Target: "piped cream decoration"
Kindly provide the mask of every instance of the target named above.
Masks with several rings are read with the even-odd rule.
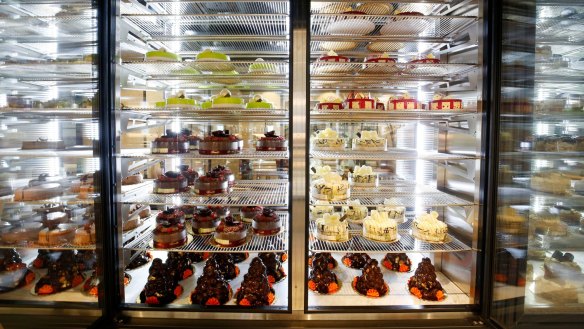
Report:
[[[432,212],[419,215],[413,222],[413,234],[416,238],[432,242],[443,242],[446,240],[448,229],[447,225],[445,223],[438,220],[439,214],[433,210]]]
[[[397,222],[389,217],[388,213],[384,212],[380,212],[376,210],[372,210],[370,216],[366,217],[363,221],[363,237],[374,240],[388,242],[397,240]]]

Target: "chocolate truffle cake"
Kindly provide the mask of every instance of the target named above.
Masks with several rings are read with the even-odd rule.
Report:
[[[362,271],[362,275],[355,277],[352,283],[353,287],[359,294],[370,297],[380,297],[384,296],[389,292],[389,288],[387,284],[383,281],[383,275],[376,259],[369,259],[366,264]]]
[[[42,249],[38,249],[38,253],[37,257],[33,260],[32,264],[34,268],[41,269],[47,268],[48,264],[52,261],[54,261],[58,258],[60,254],[58,251],[54,250]]]
[[[153,193],[164,194],[170,194],[184,192],[188,191],[188,183],[187,178],[178,172],[173,171],[169,171],[164,174],[158,177],[158,179],[154,180],[154,188]]]
[[[328,268],[332,270],[332,269],[336,268],[338,264],[336,260],[332,257],[331,253],[315,253],[311,255],[310,255],[308,259],[308,264],[311,268],[313,265],[313,263],[317,256],[318,257],[323,257],[327,260]]]
[[[279,233],[282,225],[279,217],[273,209],[269,208],[264,208],[261,214],[256,215],[252,222],[253,233],[260,235],[271,235]]]
[[[342,257],[342,261],[345,266],[355,269],[363,269],[367,262],[369,261],[370,257],[368,254],[364,253],[348,253]]]
[[[178,284],[174,277],[170,275],[167,266],[163,263],[161,259],[157,258],[153,260],[149,273],[148,280],[139,297],[141,302],[151,305],[164,305],[173,302],[176,298],[182,294],[183,290],[182,286]]]
[[[34,272],[30,271],[20,257],[19,253],[14,249],[4,249],[0,257],[0,293],[3,292],[22,287],[29,284],[34,280],[35,276]]]
[[[199,176],[197,171],[194,170],[187,165],[179,165],[178,168],[180,171],[181,175],[185,177],[187,181],[188,186],[193,186],[196,179]]]
[[[404,253],[389,253],[382,259],[382,265],[386,268],[392,271],[401,272],[410,272],[412,263],[408,256]]]
[[[157,138],[152,142],[151,149],[153,154],[171,154],[188,153],[190,146],[189,142],[184,135],[178,134],[170,130],[166,130],[166,135]]]
[[[285,278],[286,274],[277,254],[272,252],[267,253],[259,253],[258,256],[262,261],[266,267],[266,272],[268,279],[269,283],[274,283],[279,282]]]
[[[236,304],[242,306],[267,306],[273,303],[275,299],[274,291],[271,287],[267,277],[265,266],[259,257],[255,257],[252,261],[248,272],[245,276],[240,288],[235,292]]]
[[[130,256],[131,262],[126,266],[125,270],[132,270],[140,267],[146,264],[152,259],[152,256],[149,252],[145,251],[136,251],[132,250]],[[135,253],[139,253],[138,254],[134,256]]]
[[[184,213],[175,207],[158,213],[156,220],[156,227],[153,232],[153,246],[156,248],[171,248],[183,246],[187,241],[187,235],[185,225]]]
[[[229,301],[231,292],[231,287],[224,279],[222,275],[218,269],[215,260],[210,259],[206,264],[203,270],[203,275],[197,279],[197,285],[190,297],[191,303],[200,305],[213,306],[222,305]]]
[[[244,261],[249,257],[249,253],[247,252],[242,252],[238,253],[230,253],[233,259],[233,262],[236,264],[240,263]]]
[[[169,273],[169,275],[173,276],[176,281],[184,280],[190,277],[194,274],[194,269],[192,266],[192,260],[187,253],[183,252],[168,252],[166,263]]]
[[[237,277],[240,271],[238,266],[233,262],[233,257],[228,253],[214,253],[211,257],[207,262],[212,261],[216,263],[216,268],[222,275],[225,280],[229,281]]]
[[[196,209],[192,223],[192,230],[194,234],[207,234],[215,232],[216,227],[220,224],[220,219],[214,211],[207,207]]]
[[[43,276],[40,279],[35,285],[34,292],[39,295],[49,295],[64,291],[77,286],[83,283],[84,279],[74,259],[75,256],[73,252],[63,251],[57,260],[49,263],[47,273]]]
[[[214,235],[214,239],[216,243],[222,246],[229,247],[234,247],[239,246],[245,243],[247,235],[247,230],[242,222],[236,220],[231,216],[227,216],[219,225],[216,229]]]
[[[445,298],[445,294],[441,284],[437,281],[436,276],[435,269],[429,258],[423,258],[421,263],[420,261],[414,275],[408,280],[408,286],[410,293],[419,298],[424,300],[437,301],[443,300]]]
[[[312,263],[312,267],[309,274],[308,288],[313,291],[323,294],[331,294],[337,292],[340,288],[340,283],[335,273],[330,268],[331,263],[329,258],[330,254],[326,253],[319,253],[314,256]]]

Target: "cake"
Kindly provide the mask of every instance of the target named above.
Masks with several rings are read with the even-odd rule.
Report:
[[[379,212],[376,210],[372,210],[370,216],[366,217],[363,221],[363,236],[367,239],[376,241],[389,242],[395,241],[398,239],[397,232],[397,223],[393,219],[389,218],[388,214],[384,212]]]
[[[546,152],[567,152],[584,151],[584,137],[580,136],[564,135],[552,135],[550,136],[540,136],[534,137],[533,146],[533,151]]]
[[[256,215],[260,214],[264,211],[262,206],[245,206],[240,209],[240,213],[243,221],[249,223],[251,223],[253,219]]]
[[[432,100],[429,104],[429,110],[459,110],[463,109],[462,99],[453,99],[441,94],[435,94]]]
[[[195,211],[192,223],[192,230],[194,234],[209,234],[215,232],[216,227],[220,224],[220,219],[217,214],[207,207],[203,207],[198,209]]]
[[[274,108],[273,104],[269,102],[260,95],[255,95],[252,100],[247,103],[246,105],[246,109],[272,109]]]
[[[331,63],[347,63],[351,61],[348,57],[340,56],[334,51],[330,50],[327,54],[319,58],[316,63],[316,72],[321,74],[324,73],[342,73],[348,71],[349,67],[343,65],[333,64]]]
[[[236,247],[241,245],[246,242],[247,234],[247,230],[242,222],[235,220],[232,216],[228,216],[224,218],[216,229],[214,235],[214,240],[218,245],[226,247]]]
[[[334,206],[330,205],[328,201],[317,200],[314,204],[310,206],[310,212],[313,218],[320,217],[322,217],[325,213],[332,214],[334,213]]]
[[[396,59],[390,58],[387,52],[384,52],[383,54],[365,59],[365,64],[363,64],[363,72],[370,73],[395,73],[399,71],[399,69],[396,65]]]
[[[162,194],[170,194],[184,192],[188,191],[188,182],[187,178],[180,173],[175,171],[167,171],[167,172],[159,176],[158,179],[154,180],[154,186],[153,193]]]
[[[417,35],[423,32],[429,27],[431,23],[422,13],[414,11],[406,11],[402,12],[399,10],[395,10],[393,15],[380,30],[380,35],[396,35],[401,36],[406,35],[408,36]]]
[[[134,229],[142,225],[144,221],[143,219],[149,217],[151,214],[151,209],[149,205],[139,204],[133,204],[129,205],[124,205],[122,209],[127,209],[127,217],[123,221],[123,226],[122,231],[128,231]]]
[[[382,265],[389,270],[397,272],[410,272],[412,263],[407,254],[403,253],[387,253],[382,260]]]
[[[566,236],[568,233],[568,226],[560,221],[559,212],[555,209],[550,209],[546,208],[541,210],[537,212],[531,212],[529,217],[530,221],[530,228],[535,234],[556,237]]]
[[[352,92],[347,96],[347,99],[345,101],[345,109],[366,110],[372,110],[376,109],[375,100],[370,97],[365,96],[363,93],[358,93],[356,94]]]
[[[287,151],[288,149],[287,145],[288,143],[286,139],[282,136],[275,135],[275,131],[270,131],[265,133],[263,137],[258,140],[256,146],[256,151]]]
[[[320,48],[327,51],[331,50],[336,51],[346,51],[351,50],[357,47],[357,43],[352,41],[327,41],[325,42],[320,42]]]
[[[239,72],[235,70],[228,71],[215,71],[211,72],[209,80],[210,81],[218,84],[229,85],[237,84],[240,80],[239,76]],[[213,106],[213,98],[211,107],[222,108],[228,107],[230,108],[234,107],[239,108],[243,108],[243,100],[241,100],[241,104],[239,104],[239,100],[237,106],[234,105],[222,106],[221,107],[219,103],[217,106]]]
[[[195,60],[196,66],[199,70],[204,71],[209,71],[213,72],[220,71],[230,71],[234,69],[234,65],[230,63],[230,57],[222,53],[213,51],[209,49],[205,49],[196,56]]]
[[[368,15],[389,15],[392,10],[393,12],[393,5],[391,4],[377,3],[362,3],[355,9],[357,10],[365,13]]]
[[[179,94],[173,97],[171,97],[167,98],[166,103],[166,108],[193,108],[196,106],[196,102],[194,99],[190,99],[185,97],[184,92],[180,92]]]
[[[64,189],[61,184],[57,183],[47,183],[45,184],[31,186],[20,188],[15,189],[14,194],[14,201],[20,202],[23,201],[28,201],[45,200],[54,198],[63,195]]]
[[[311,179],[313,181],[318,179],[323,178],[324,174],[326,174],[332,172],[332,170],[330,166],[326,165],[324,166],[319,166],[311,167],[312,174]]]
[[[324,177],[315,181],[311,185],[311,189],[310,191],[313,198],[318,200],[337,201],[344,200],[348,199],[350,195],[349,182],[342,180],[341,176],[335,173],[329,173],[324,175]]]
[[[312,291],[324,294],[331,294],[337,292],[340,288],[340,282],[335,273],[331,269],[331,264],[329,258],[323,254],[317,254],[313,258],[308,278],[308,288]]]
[[[324,258],[327,265],[327,268],[331,270],[337,267],[338,264],[336,260],[332,257],[331,253],[325,252],[321,252],[323,253],[318,253],[310,254],[308,258],[308,264],[312,269],[315,260],[318,258]]]
[[[245,103],[243,99],[238,97],[233,97],[230,91],[226,89],[222,89],[216,97],[212,99],[212,108],[245,108]]]
[[[95,269],[97,266],[97,254],[95,249],[88,249],[86,250],[78,250],[74,258],[74,262],[77,264],[79,271],[87,271]]]
[[[74,261],[74,253],[72,252],[62,252],[58,259],[55,261],[49,262],[47,268],[47,273],[40,278],[36,283],[34,289],[34,293],[38,295],[49,295],[61,292],[77,286],[83,283],[84,278]]]
[[[360,166],[357,165],[353,168],[353,172],[349,174],[349,181],[352,186],[359,187],[377,187],[379,182],[377,173],[374,173],[371,167],[366,165]]]
[[[193,263],[199,263],[208,259],[209,259],[212,254],[208,252],[189,252],[188,255]]]
[[[273,303],[275,299],[275,295],[274,291],[271,287],[267,277],[266,268],[262,261],[258,256],[252,260],[248,272],[245,276],[240,288],[235,292],[236,305],[243,306],[267,306]]]
[[[407,92],[402,94],[402,96],[395,97],[391,96],[388,101],[387,108],[389,110],[423,110],[423,105],[415,99],[413,98]]]
[[[266,267],[266,272],[268,279],[269,283],[276,283],[281,281],[287,276],[281,263],[280,258],[276,253],[272,252],[264,252],[257,255],[262,261]]]
[[[144,288],[141,292],[139,296],[140,301],[149,305],[165,305],[171,303],[181,295],[183,291],[182,287],[174,277],[170,274],[166,265],[161,259],[157,258],[153,260],[153,261],[149,271],[147,282]]]
[[[315,235],[317,239],[325,241],[346,241],[349,239],[348,222],[343,219],[342,221],[338,214],[330,214],[326,213],[320,218],[316,219],[315,225],[316,229]]]
[[[261,235],[271,235],[279,233],[282,227],[282,224],[280,218],[274,210],[270,208],[264,208],[262,212],[254,217],[252,223],[252,227],[254,234]]]
[[[32,244],[37,241],[40,232],[43,228],[43,224],[38,222],[29,222],[25,221],[16,225],[12,225],[8,226],[0,232],[0,241],[5,244],[10,245],[23,245]]]
[[[79,246],[91,245],[96,243],[95,232],[95,224],[87,224],[82,227],[75,230],[74,238],[73,240],[73,244]]]
[[[152,61],[173,62],[178,62],[182,61],[182,59],[179,55],[172,53],[168,51],[164,48],[160,48],[160,49],[153,51],[146,52],[145,57],[145,61]]]
[[[559,172],[547,171],[535,173],[531,176],[530,182],[530,186],[532,190],[543,192],[555,194],[560,195],[564,195],[569,194],[571,187],[571,179],[567,176]]]
[[[422,214],[418,216],[414,219],[412,228],[412,232],[415,238],[426,241],[431,242],[442,242],[446,241],[448,230],[446,223],[438,220],[438,213],[434,211]]]
[[[558,250],[555,250],[550,258],[546,257],[544,261],[544,279],[552,279],[558,282],[580,282],[579,278],[582,273],[582,269],[574,260],[574,255],[568,252],[564,253]]]
[[[180,170],[180,174],[187,179],[187,185],[189,186],[193,186],[195,182],[195,180],[199,177],[198,172],[195,171],[191,168],[189,168],[189,165],[179,165],[177,169]]]
[[[227,178],[223,175],[218,172],[214,171],[208,171],[205,175],[201,176],[195,181],[194,192],[200,195],[210,195],[228,193],[229,191],[229,184]]]
[[[369,19],[362,17],[365,13],[361,11],[355,11],[351,9],[344,12],[340,15],[334,16],[332,22],[326,28],[326,32],[332,35],[356,36],[365,35],[371,32],[375,29],[375,24]]]
[[[188,153],[190,145],[186,138],[182,135],[177,133],[170,130],[166,130],[166,134],[162,136],[157,138],[152,142],[151,146],[151,150],[152,154],[173,154]]]
[[[228,182],[229,192],[231,192],[233,187],[236,185],[235,179],[235,175],[233,173],[229,168],[221,165],[217,165],[216,167],[211,170],[221,175],[226,178]]]
[[[135,173],[137,174],[130,175],[122,179],[122,185],[133,185],[138,184],[143,182],[143,175],[140,173]]]
[[[40,138],[35,141],[22,141],[22,150],[39,150],[43,149],[54,150],[64,150],[65,146],[64,141],[60,140],[49,140],[45,138]]]
[[[362,131],[357,134],[357,138],[352,139],[352,149],[359,151],[386,151],[387,147],[387,139],[378,137],[377,131]]]
[[[343,256],[341,260],[344,265],[350,268],[357,269],[363,269],[368,261],[371,259],[369,255],[365,253],[348,253]]]
[[[230,134],[229,130],[219,130],[217,131],[213,131],[210,136],[206,136],[203,140],[199,142],[199,154],[206,155],[229,154],[234,154],[241,153],[242,145],[242,140],[237,137],[237,136]]]
[[[213,98],[209,99],[201,103],[201,109],[205,110],[206,109],[210,109],[212,106],[212,99]]]
[[[254,63],[250,64],[248,69],[248,73],[253,75],[262,74],[277,74],[278,72],[276,64],[271,63],[267,63],[261,58],[257,58]]]
[[[406,208],[398,200],[394,198],[384,199],[383,205],[376,206],[378,211],[388,213],[389,218],[395,220],[397,224],[404,223],[406,220],[405,214]]]
[[[352,286],[356,292],[364,296],[373,297],[382,297],[389,293],[389,286],[385,282],[379,266],[377,260],[373,259],[369,259],[365,265],[362,271],[362,275],[354,278],[352,282]]]
[[[57,250],[42,249],[38,249],[38,254],[31,264],[34,268],[39,269],[44,269],[48,267],[49,263],[56,261],[60,255],[60,252],[56,251]]]
[[[343,100],[337,97],[329,97],[323,101],[319,102],[316,106],[316,109],[321,110],[340,110],[344,109],[344,107]]]
[[[198,150],[199,148],[199,144],[201,140],[201,138],[195,135],[192,135],[192,131],[188,129],[182,129],[180,133],[189,143],[189,150]]]
[[[216,306],[225,304],[230,300],[232,291],[230,286],[223,277],[220,271],[218,270],[217,265],[214,261],[207,261],[203,270],[202,276],[197,279],[195,288],[190,296],[191,303],[194,304],[209,306]]]
[[[356,199],[357,200],[348,200],[346,205],[342,207],[342,215],[350,222],[357,223],[361,223],[366,216],[367,218],[368,212],[368,207],[361,205],[360,200]]]
[[[217,205],[208,205],[210,206],[206,206],[218,215],[217,216],[220,218],[224,218],[232,214],[229,206]]]
[[[32,283],[35,278],[35,273],[31,271],[27,268],[27,264],[23,262],[18,252],[14,249],[3,249],[0,261],[0,293],[5,292],[22,287],[31,283]]]
[[[249,253],[247,252],[236,252],[234,253],[229,253],[232,257],[234,263],[237,264],[242,262],[249,258]]]
[[[152,260],[152,255],[147,251],[138,251],[132,250],[130,253],[130,258],[131,260],[125,268],[127,270],[133,270],[138,268],[146,264]]]
[[[229,253],[213,253],[208,261],[207,259],[207,263],[212,262],[216,262],[216,267],[226,281],[229,281],[234,279],[239,275],[240,271],[238,267],[233,260],[233,256]]]
[[[318,131],[313,138],[313,150],[317,151],[318,150],[343,150],[345,146],[345,140],[339,137],[337,132],[329,128],[324,129],[326,130]]]
[[[435,269],[429,258],[423,258],[419,264],[413,276],[409,280],[407,285],[410,293],[415,296],[423,300],[438,301],[445,299],[445,293],[440,283],[437,281]]]
[[[502,233],[513,234],[519,234],[527,231],[527,217],[520,215],[514,208],[507,206],[503,206],[505,207],[500,207],[497,213],[497,231]]]
[[[57,246],[70,243],[73,241],[75,235],[76,227],[75,225],[67,224],[60,224],[58,225],[45,228],[39,231],[38,236],[38,244],[44,246]]]
[[[175,281],[179,281],[184,280],[190,277],[194,274],[194,269],[192,265],[192,260],[187,252],[168,252],[166,261],[165,262],[169,275],[173,277]]]
[[[156,226],[153,232],[153,247],[165,249],[174,248],[182,246],[187,243],[187,235],[185,225],[184,213],[177,208],[171,208],[161,212],[156,216]]]

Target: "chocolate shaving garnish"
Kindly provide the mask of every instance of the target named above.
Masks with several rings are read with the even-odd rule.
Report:
[[[273,209],[269,208],[264,208],[262,214],[264,216],[268,217],[272,217],[275,211]]]
[[[267,137],[274,137],[272,138],[278,137],[273,129],[272,131],[271,131],[264,133],[264,136]]]
[[[361,138],[361,133],[359,132],[355,135],[357,135],[357,137]]]
[[[311,167],[311,171],[314,173],[316,173],[317,172],[315,167]]]
[[[224,130],[216,130],[218,131],[213,131],[212,134],[215,137],[227,137],[229,136],[229,132],[228,130],[222,131]]]
[[[168,171],[164,174],[166,177],[173,178],[177,178],[182,175],[178,172],[172,171]]]

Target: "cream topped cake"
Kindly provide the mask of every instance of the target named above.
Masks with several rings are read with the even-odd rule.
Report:
[[[209,49],[205,49],[205,50],[197,55],[195,59],[196,65],[199,70],[206,71],[213,71],[211,72],[220,71],[230,71],[234,69],[234,65],[230,63],[230,58],[229,56],[219,52],[215,52]]]
[[[342,220],[339,214],[329,214],[327,213],[322,216],[324,217],[316,219],[316,230],[315,235],[317,239],[327,241],[345,241],[349,239],[348,222],[344,220]]]
[[[365,63],[363,67],[364,72],[371,73],[395,73],[399,71],[399,68],[394,64],[398,61],[393,58],[392,59],[386,51],[380,55],[368,58],[365,59]],[[383,63],[383,65],[375,65],[375,63]],[[367,65],[372,63],[374,65]]]
[[[222,89],[216,97],[212,99],[212,108],[244,108],[245,104],[244,99],[237,97],[233,97],[231,92],[227,89]]]
[[[311,180],[316,180],[322,178],[324,174],[326,174],[332,172],[332,170],[330,166],[326,165],[324,166],[316,166],[311,168],[311,170],[313,173],[311,177]]]
[[[145,54],[145,61],[153,61],[174,62],[178,62],[182,61],[182,59],[179,55],[169,52],[164,48],[160,48],[159,50],[154,51],[150,51]]]
[[[410,97],[409,93],[405,92],[400,96],[390,96],[388,103],[387,110],[422,110],[423,106],[417,99]]]
[[[339,110],[344,109],[343,100],[340,98],[331,96],[317,104],[317,109],[320,110]]]
[[[265,61],[261,58],[257,58],[254,63],[250,64],[248,70],[249,74],[276,74],[278,73],[276,65],[272,63],[265,63]]]
[[[353,168],[353,172],[349,174],[349,180],[353,186],[362,187],[374,187],[378,186],[378,174],[373,172],[372,167],[364,165],[359,167],[358,165]]]
[[[215,71],[211,72],[209,80],[213,82],[218,84],[231,85],[237,84],[242,79],[237,76],[239,76],[239,72],[235,70],[231,70],[229,71]]]
[[[412,232],[415,238],[431,242],[444,242],[447,236],[448,230],[447,224],[443,222],[438,220],[439,214],[433,210],[432,212],[426,213],[420,215],[414,219],[412,228]]]
[[[362,205],[359,199],[354,200],[348,200],[346,205],[342,206],[342,215],[347,218],[348,221],[355,223],[361,223],[365,217],[367,217],[368,213],[368,209],[366,206]]]
[[[376,109],[375,103],[375,99],[370,96],[366,96],[362,93],[356,93],[351,92],[347,97],[345,101],[345,108],[349,109],[366,110],[371,110]]]
[[[319,58],[317,62],[335,63],[346,63],[350,62],[350,58],[343,56],[339,56],[334,50],[330,50],[327,54]],[[316,71],[319,73],[342,73],[348,71],[348,67],[343,65],[327,64],[318,64]]]
[[[433,96],[433,100],[429,104],[429,110],[459,110],[463,109],[462,99],[455,99],[440,93],[438,93]]]
[[[314,198],[320,200],[327,200],[332,201],[345,200],[349,198],[350,194],[349,184],[347,181],[343,181],[341,176],[335,173],[328,173],[323,176],[323,178],[317,180],[312,183],[311,189],[311,193]]]
[[[379,138],[377,131],[362,131],[357,134],[357,138],[352,139],[352,150],[369,151],[386,151],[387,147],[387,138]]]
[[[326,130],[318,131],[313,139],[313,150],[340,150],[344,149],[345,145],[345,138],[340,138],[337,132],[329,128],[324,129]]]
[[[167,98],[166,103],[166,107],[169,108],[191,108],[195,107],[196,103],[195,99],[190,99],[185,97],[184,92],[180,92],[179,94],[173,97]]]
[[[389,242],[397,240],[397,223],[393,219],[389,218],[388,214],[384,212],[380,212],[376,210],[372,210],[371,215],[366,217],[363,221],[363,235],[365,238],[377,241]]]
[[[327,201],[318,200],[314,203],[315,204],[310,206],[310,211],[312,216],[317,217],[322,217],[325,213],[332,214],[334,213],[334,207]]]
[[[246,108],[249,109],[273,109],[273,104],[269,102],[260,95],[255,95],[252,100],[247,103]]]
[[[381,212],[387,212],[390,218],[394,219],[398,223],[402,223],[406,221],[405,214],[405,208],[402,203],[401,203],[395,198],[391,198],[389,199],[384,199],[384,204],[377,207],[377,210]]]

